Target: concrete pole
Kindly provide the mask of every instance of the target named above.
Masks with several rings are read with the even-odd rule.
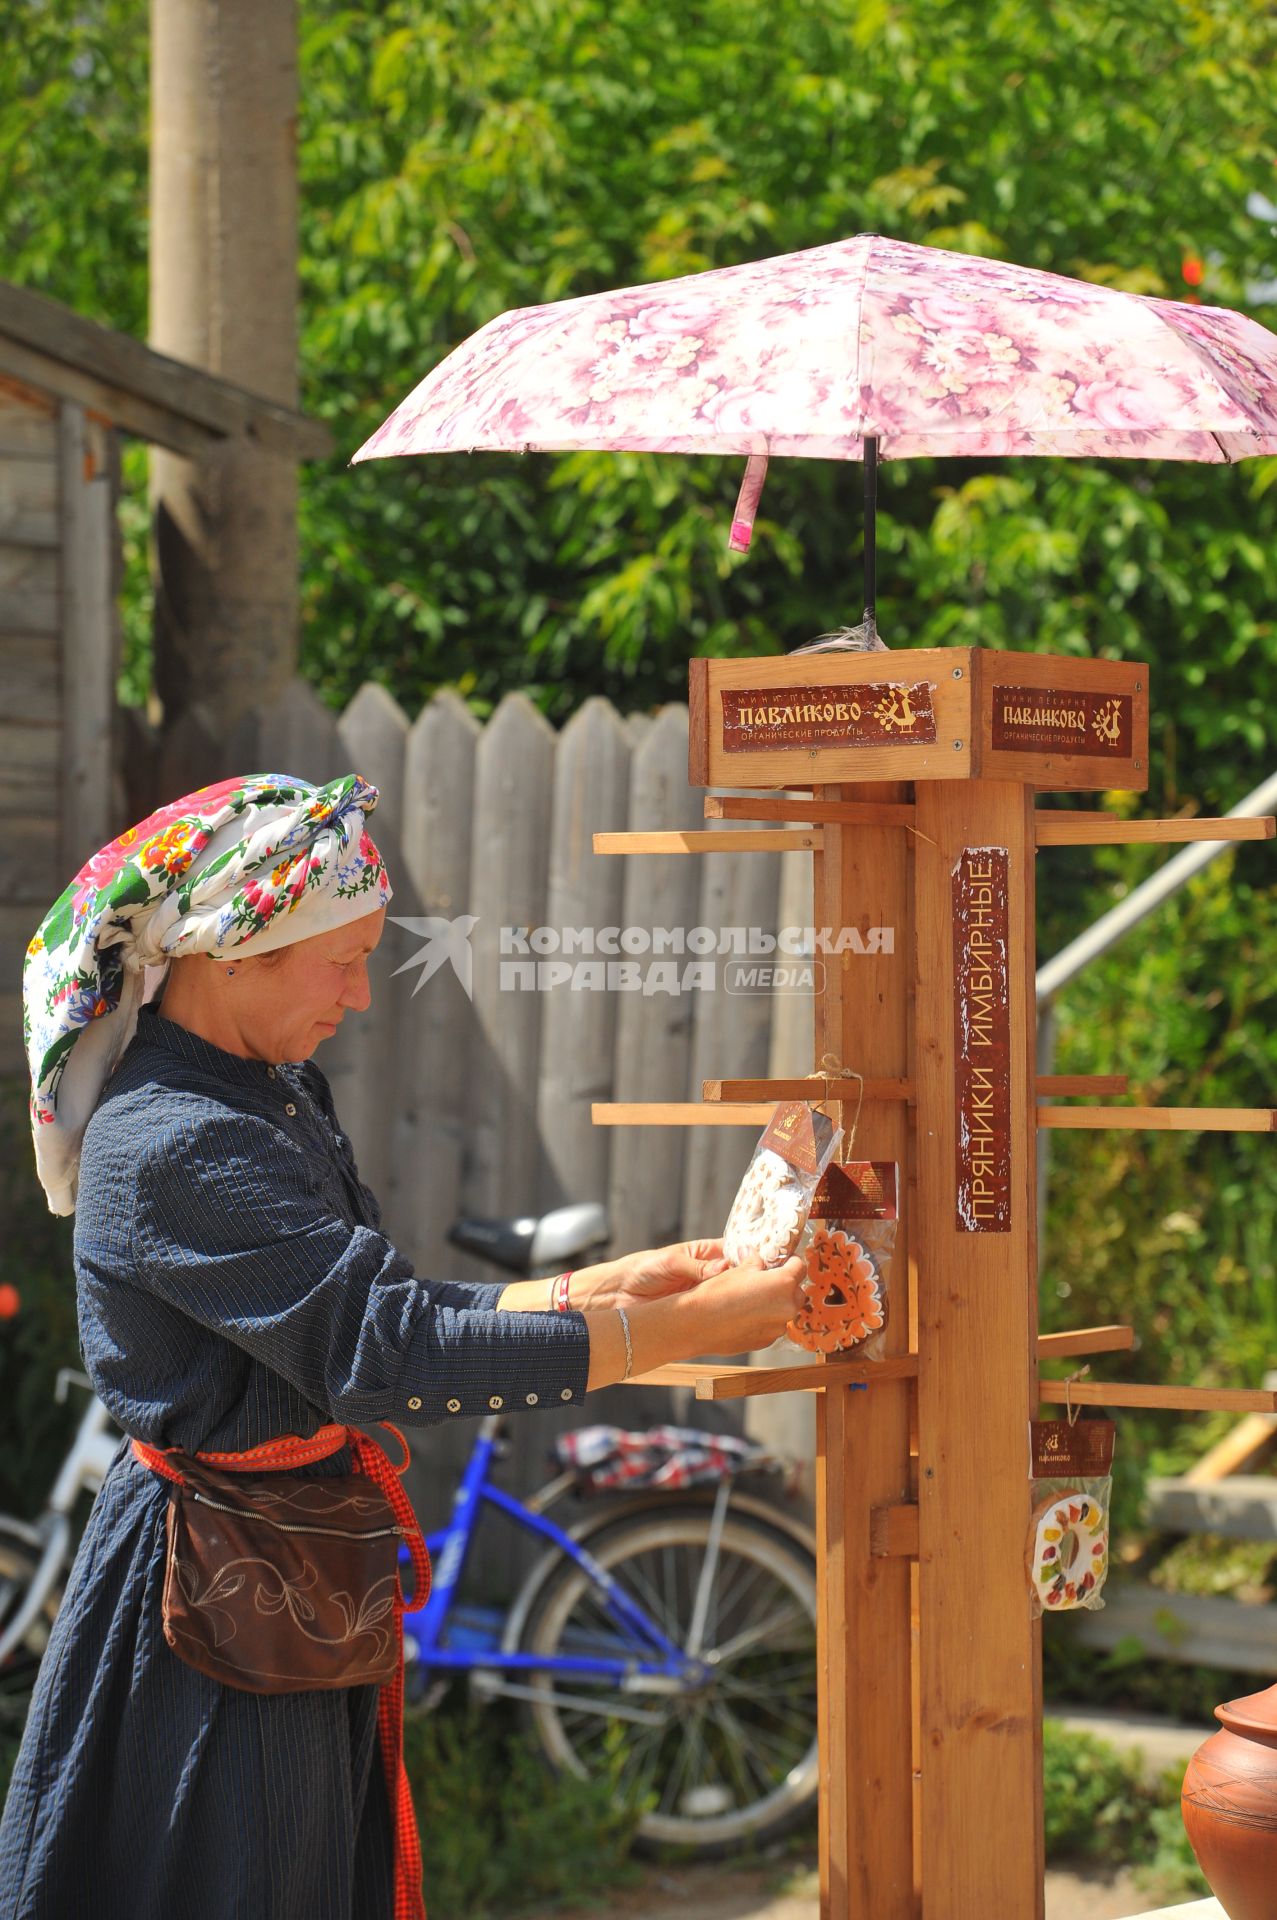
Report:
[[[297,403],[297,175],[298,29],[296,0],[151,0],[151,29],[150,344],[289,406]],[[272,700],[295,670],[298,620],[297,476],[295,462],[240,441],[217,443],[197,460],[153,449],[150,468],[156,568],[155,680],[165,719],[159,784],[180,792],[215,770],[216,746],[238,718]]]

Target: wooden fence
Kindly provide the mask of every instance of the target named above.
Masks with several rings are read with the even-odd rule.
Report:
[[[382,687],[367,684],[337,718],[299,681],[276,710],[253,718],[227,743],[225,768],[285,770],[317,781],[356,768],[381,789],[374,830],[396,887],[385,934],[372,963],[373,1006],[345,1024],[320,1055],[365,1179],[381,1199],[388,1233],[427,1276],[492,1279],[493,1275],[447,1245],[446,1228],[458,1214],[534,1213],[566,1200],[603,1199],[617,1252],[720,1231],[755,1138],[751,1129],[607,1128],[591,1125],[592,1100],[697,1099],[702,1076],[808,1073],[812,1064],[812,1002],[792,994],[732,993],[716,988],[680,994],[585,990],[565,983],[541,992],[501,988],[499,930],[804,926],[810,917],[810,854],[625,858],[594,855],[593,831],[702,826],[702,792],[688,787],[686,707],[624,720],[605,698],[590,698],[558,734],[524,695],[510,694],[482,727],[456,695],[440,692],[412,722]],[[437,1524],[473,1431],[461,1423],[421,1435],[411,1488],[424,1522]],[[425,942],[397,919],[473,915],[473,998],[447,963],[426,982],[409,963]],[[643,1389],[615,1389],[588,1402],[588,1417],[631,1424],[673,1417],[723,1428],[742,1414]],[[815,1439],[810,1395],[747,1403],[749,1430],[810,1460]],[[580,1412],[520,1419],[507,1482],[525,1491],[540,1480],[552,1434]],[[501,1541],[481,1557],[480,1577],[495,1585],[524,1559]]]

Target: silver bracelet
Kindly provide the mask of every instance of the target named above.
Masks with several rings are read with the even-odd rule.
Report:
[[[633,1367],[633,1351],[630,1325],[627,1310],[622,1306],[617,1306],[616,1311],[620,1319],[624,1336],[626,1353],[626,1361],[622,1381],[626,1381],[630,1379]]]

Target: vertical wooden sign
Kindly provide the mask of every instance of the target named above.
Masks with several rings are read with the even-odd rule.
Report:
[[[952,932],[954,956],[954,1023],[956,1130],[956,1213],[959,1230],[978,1233],[1009,1231],[1011,1213],[1010,1058],[1008,939],[1008,848],[967,846],[961,850],[952,875]]]
[[[923,1920],[1041,1920],[1043,1893],[1039,1645],[1024,1567],[1030,1513],[1028,1435],[1036,1394],[1033,795],[1018,783],[978,780],[958,787],[919,782],[916,788],[915,904],[916,1245],[918,1257],[918,1401],[920,1804]]]

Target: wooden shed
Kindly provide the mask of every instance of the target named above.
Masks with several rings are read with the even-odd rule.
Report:
[[[120,435],[130,435],[190,457],[234,435],[295,459],[323,456],[331,444],[326,428],[289,409],[166,356],[37,295],[0,281],[0,1074],[22,1071],[20,984],[24,949],[44,909],[88,855],[127,823],[123,758],[126,748],[116,697],[119,651],[117,607],[120,546],[117,516]]]

